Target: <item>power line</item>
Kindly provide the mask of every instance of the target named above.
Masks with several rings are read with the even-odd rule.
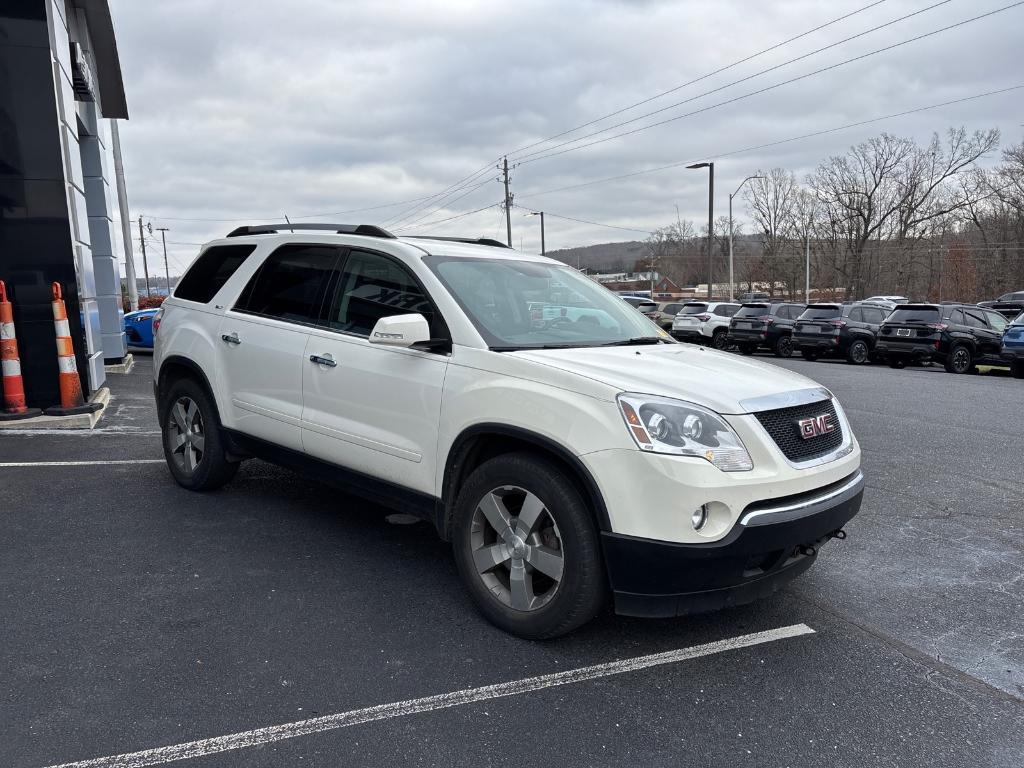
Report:
[[[798,40],[883,3],[887,0],[878,0],[783,41],[682,84],[599,117],[592,120],[512,151],[508,154],[515,155],[519,153],[595,124],[604,120],[648,103],[719,74]]]
[[[424,224],[422,228],[431,228],[439,224],[458,219],[493,208],[502,204],[498,201],[474,210]]]
[[[1024,4],[1024,0],[1019,1],[998,9],[874,50],[784,81],[689,112],[586,143],[518,161],[522,165],[575,151],[616,139],[631,135],[728,105],[814,76],[927,38],[994,15]]]
[[[546,215],[561,219],[592,225],[614,229],[647,234],[651,234],[651,229],[641,229],[609,224],[587,220],[561,215],[545,210]]]
[[[397,230],[408,229],[416,225],[423,220],[428,218],[471,194],[484,185],[493,181],[492,179],[488,178],[467,190],[462,194],[446,203],[431,210],[415,219],[403,224],[397,226],[393,225],[388,225]]]
[[[719,159],[753,151],[764,149],[845,130],[908,115],[1006,93],[1024,88],[1024,83],[1000,89],[884,115],[774,141],[725,152],[709,153],[701,156]],[[691,164],[701,157],[697,157],[647,169],[598,179],[571,185],[521,194],[521,199],[528,199],[558,192],[572,190],[672,169]]]
[[[450,185],[443,190],[425,199],[432,201],[415,206],[385,220],[382,224],[383,226],[396,225],[409,217],[414,216],[420,211],[433,204],[443,205],[444,199],[460,191],[475,181],[485,172],[491,172],[492,162],[488,163],[469,175]]]

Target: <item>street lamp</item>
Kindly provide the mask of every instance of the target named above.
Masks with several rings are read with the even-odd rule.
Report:
[[[544,214],[543,210],[538,212],[531,212],[527,215],[532,216],[540,216],[541,234],[541,255],[546,255],[545,244],[545,237]]]
[[[735,192],[729,195],[729,269],[730,301],[735,301],[735,292],[733,260],[733,227],[732,204],[733,198],[740,190],[746,182],[755,179],[764,179],[764,176],[757,175],[753,175],[745,178],[736,189]]]
[[[685,166],[689,169],[698,169],[706,167],[709,169],[709,206],[708,229],[708,299],[712,299],[713,256],[713,205],[714,183],[714,162],[705,162]]]

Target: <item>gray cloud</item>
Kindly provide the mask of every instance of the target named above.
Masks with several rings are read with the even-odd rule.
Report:
[[[192,259],[194,244],[224,234],[232,223],[182,219],[252,219],[345,211],[428,195],[445,188],[505,153],[690,80],[863,5],[868,1],[773,3],[693,1],[685,2],[383,2],[379,0],[205,1],[146,3],[111,0],[132,119],[121,129],[132,212],[171,228],[172,257],[179,265]],[[721,153],[1014,84],[1020,79],[1018,44],[1024,7],[778,89],[625,138],[515,168],[512,184],[521,208],[514,213],[514,235],[528,249],[540,248],[537,221],[522,216],[532,206],[563,215],[647,230],[671,222],[677,202],[685,217],[701,222],[706,215],[706,174],[677,169],[540,196],[529,194],[689,159],[715,159]],[[951,125],[1002,129],[1005,144],[1020,138],[1019,92],[716,160],[716,208],[724,213],[729,190],[754,169],[783,165],[803,177],[821,160],[883,130],[924,140]],[[993,9],[1006,3],[954,1],[912,19],[658,116],[664,118],[706,106]],[[890,0],[841,23],[662,99],[587,129],[582,134],[707,91],[929,4]],[[630,238],[629,232],[549,219],[548,245],[552,248]],[[498,201],[502,188],[494,179],[446,208],[424,207],[422,225]],[[505,227],[493,208],[431,230],[439,233],[500,234]],[[379,222],[411,206],[407,205],[347,217]]]

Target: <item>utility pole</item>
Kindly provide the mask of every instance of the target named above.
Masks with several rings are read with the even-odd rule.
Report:
[[[142,217],[139,215],[138,222],[141,248],[144,266],[144,271],[147,297],[151,296],[147,256],[146,257],[145,238],[143,228]]]
[[[507,156],[503,158],[503,174],[505,194],[505,201],[504,205],[506,214],[507,236],[507,243],[510,248],[512,245],[511,215],[512,199],[509,186],[509,170]]]
[[[809,230],[806,236],[805,265],[805,304],[809,304],[810,280],[810,241]]]
[[[165,266],[165,274],[167,290],[167,295],[170,296],[170,288],[169,273],[168,260],[167,256],[165,234],[168,228],[164,227],[156,228],[161,232],[161,236]]]
[[[138,311],[138,290],[134,265],[129,211],[125,183],[117,119],[111,119],[110,123],[116,185],[125,259],[125,272],[130,311]]]

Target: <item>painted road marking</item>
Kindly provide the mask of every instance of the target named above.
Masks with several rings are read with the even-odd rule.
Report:
[[[133,460],[65,461],[14,462],[8,462],[0,463],[0,468],[29,467],[52,467],[85,466],[122,465],[147,464],[154,464],[165,463],[165,459],[137,459]]]
[[[215,754],[343,728],[360,724],[449,708],[622,674],[813,633],[813,629],[803,623],[676,650],[574,669],[556,673],[420,698],[385,704],[222,736],[128,753],[51,766],[47,768],[140,768]]]

